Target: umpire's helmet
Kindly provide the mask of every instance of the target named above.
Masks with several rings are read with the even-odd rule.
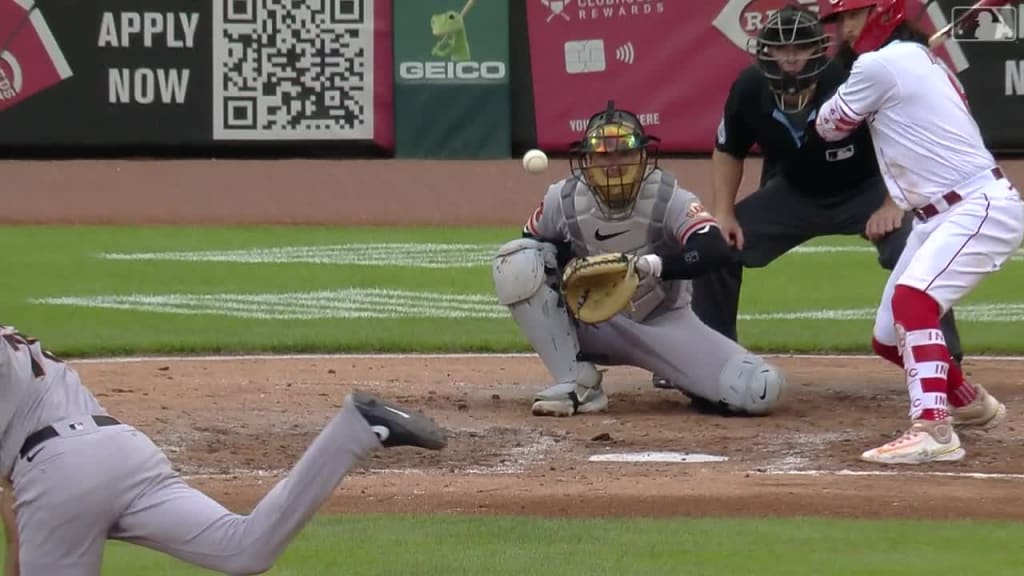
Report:
[[[586,126],[582,140],[570,144],[570,166],[572,174],[586,183],[593,194],[599,208],[607,219],[626,219],[631,213],[643,182],[657,165],[657,144],[661,142],[657,137],[646,134],[638,117],[633,113],[616,107],[613,100],[609,100],[605,110],[592,116]]]
[[[802,110],[809,102],[812,88],[828,62],[828,50],[831,44],[831,37],[825,33],[816,15],[808,9],[793,5],[788,5],[772,15],[753,41],[755,45],[753,50],[762,73],[767,79],[778,106],[783,112],[796,112]]]

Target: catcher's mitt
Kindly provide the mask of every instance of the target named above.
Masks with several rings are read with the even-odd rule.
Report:
[[[594,256],[575,258],[568,263],[562,274],[561,290],[570,313],[579,320],[588,323],[598,323],[608,320],[627,307],[639,284],[640,279],[635,267],[636,261],[634,256],[618,253],[611,253]]]

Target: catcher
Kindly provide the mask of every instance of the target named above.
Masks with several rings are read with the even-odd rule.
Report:
[[[680,187],[673,175],[657,167],[656,147],[659,138],[647,135],[637,116],[608,102],[607,109],[591,117],[581,141],[573,143],[570,158],[571,177],[555,182],[523,229],[523,238],[502,245],[493,261],[492,274],[498,301],[505,305],[555,380],[555,384],[535,395],[532,410],[534,415],[563,416],[604,411],[609,406],[597,365],[630,365],[662,375],[693,400],[712,403],[727,412],[757,415],[770,413],[781,401],[786,383],[781,371],[702,323],[690,308],[691,278],[733,261],[733,252],[696,196]]]

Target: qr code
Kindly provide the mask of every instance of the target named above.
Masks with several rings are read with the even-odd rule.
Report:
[[[213,139],[373,139],[373,0],[214,0],[214,48]]]

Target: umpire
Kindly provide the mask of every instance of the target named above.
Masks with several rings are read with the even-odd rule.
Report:
[[[827,55],[830,42],[815,14],[801,7],[788,6],[771,16],[756,39],[756,63],[741,72],[731,87],[717,135],[712,160],[713,211],[727,240],[740,251],[738,261],[694,280],[693,309],[706,324],[733,340],[737,339],[736,325],[743,267],[760,268],[814,237],[829,235],[860,235],[875,243],[881,268],[893,270],[912,227],[913,214],[901,210],[889,197],[877,165],[866,122],[845,140],[829,143],[819,138],[812,126],[817,109],[844,81],[848,71]],[[760,147],[764,160],[760,189],[736,205],[735,200],[742,178],[745,158],[755,143]],[[940,323],[954,361],[961,362],[962,352],[952,309]]]

